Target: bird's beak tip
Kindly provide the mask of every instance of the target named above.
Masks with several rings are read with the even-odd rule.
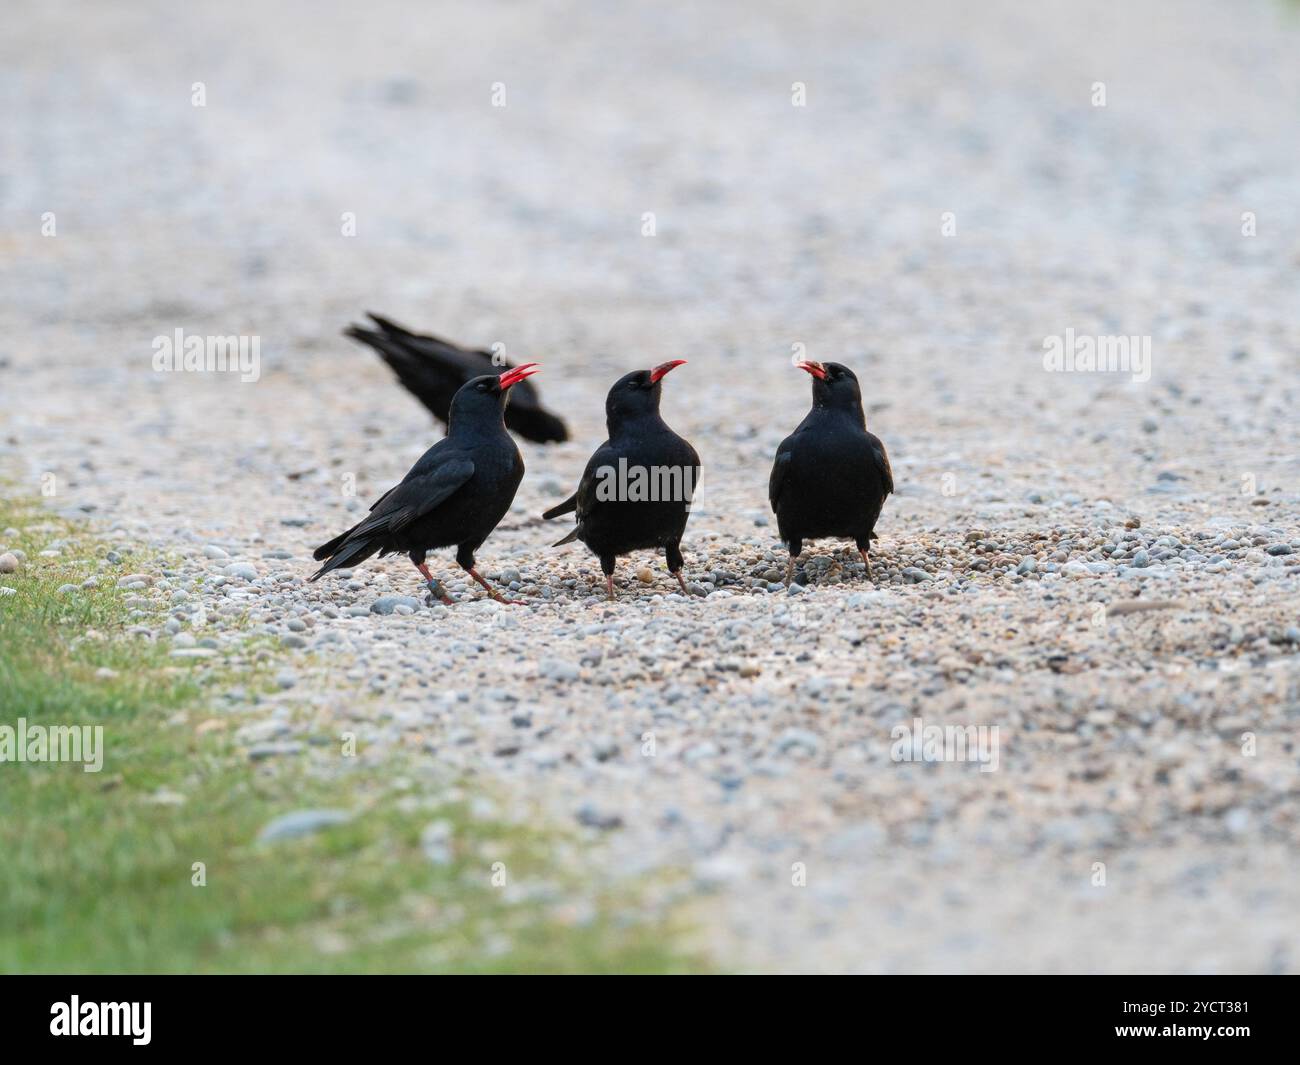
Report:
[[[651,384],[657,383],[662,377],[675,368],[686,363],[685,359],[677,359],[665,362],[654,367],[651,371]]]
[[[826,376],[825,368],[819,362],[804,360],[794,364],[819,380],[824,380]]]
[[[540,371],[540,365],[534,362],[520,365],[509,369],[499,375],[499,385],[502,390],[506,390],[530,376]]]

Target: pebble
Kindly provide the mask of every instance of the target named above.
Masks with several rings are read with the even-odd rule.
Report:
[[[352,816],[348,811],[329,809],[311,809],[292,812],[276,818],[263,827],[258,836],[258,841],[262,843],[276,842],[306,836],[326,828],[344,824],[352,820]]]
[[[0,555],[0,573],[8,574],[17,572],[19,568],[19,559],[11,552],[6,552]]]
[[[420,846],[425,856],[432,864],[440,866],[450,864],[452,860],[453,828],[450,822],[441,819],[430,823],[421,831]]]
[[[807,755],[816,755],[821,747],[821,740],[816,734],[808,730],[800,728],[787,728],[779,736],[776,743],[776,748],[779,753],[786,754],[798,752]]]
[[[225,567],[224,572],[226,576],[247,581],[257,580],[258,572],[256,568],[252,563],[242,562],[235,562]]]
[[[294,742],[285,742],[281,743],[269,743],[253,746],[248,751],[248,756],[251,761],[260,761],[271,758],[299,754],[303,749],[302,743]]]
[[[592,803],[585,803],[578,809],[576,816],[579,823],[585,826],[607,831],[622,827],[624,822],[620,815],[601,809]]]
[[[384,596],[373,601],[368,609],[370,613],[387,616],[392,615],[398,606],[404,606],[413,612],[421,609],[424,605],[420,599],[408,596]]]

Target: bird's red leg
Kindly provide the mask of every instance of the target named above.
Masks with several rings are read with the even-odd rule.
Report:
[[[433,577],[425,563],[418,563],[417,568],[425,579],[431,595],[436,596],[445,604],[450,605],[454,605],[454,601],[447,594],[439,582]]]
[[[612,601],[616,598],[614,590],[613,575],[611,574],[606,576],[607,592],[607,596],[608,600]]]
[[[788,588],[792,582],[794,575],[796,564],[796,556],[790,556],[787,566],[785,581],[785,586]]]
[[[868,553],[866,550],[860,549],[860,554],[866,567],[866,575],[868,579],[872,578],[871,566]]]
[[[468,570],[471,577],[478,583],[487,590],[490,597],[499,602],[510,605],[526,605],[523,601],[507,599],[492,587],[473,567]]]
[[[679,569],[673,574],[677,579],[682,591],[683,595],[690,597],[683,577],[682,571]]]

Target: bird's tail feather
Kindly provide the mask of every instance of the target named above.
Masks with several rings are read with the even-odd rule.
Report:
[[[310,577],[308,581],[314,581],[331,571],[346,565],[354,565],[366,560],[380,549],[383,544],[367,539],[359,539],[348,543],[343,543],[341,549],[337,550],[319,570]],[[322,557],[320,553],[326,544],[314,555],[318,560]]]
[[[544,512],[542,517],[548,520],[576,510],[577,502],[577,492],[569,498]]]
[[[578,528],[576,527],[567,535],[559,541],[551,546],[560,546],[575,541],[578,536]]]
[[[346,531],[316,548],[313,553],[313,558],[318,561],[324,560],[336,553],[355,528],[355,527]]]

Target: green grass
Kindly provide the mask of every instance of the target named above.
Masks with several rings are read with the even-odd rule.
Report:
[[[137,557],[107,564],[107,544],[32,507],[0,497],[0,529],[19,528],[0,543],[28,553],[21,571],[0,576],[17,594],[0,598],[0,725],[103,725],[103,771],[87,774],[80,764],[0,762],[0,972],[677,972],[699,966],[672,946],[677,930],[666,921],[643,920],[636,898],[596,897],[556,860],[557,850],[574,849],[575,841],[554,831],[525,829],[473,816],[465,799],[446,800],[415,755],[396,755],[380,764],[337,757],[337,747],[310,747],[306,754],[252,765],[232,739],[233,727],[199,728],[202,722],[225,721],[215,705],[222,691],[237,683],[255,695],[266,680],[248,665],[170,659],[168,646],[126,632],[135,619],[115,580],[124,573],[157,571],[165,562]],[[259,830],[280,813],[323,807],[350,811],[352,821],[296,840],[259,844]],[[434,865],[421,850],[421,831],[435,819],[451,824],[451,861]],[[56,590],[94,572],[101,586],[69,595]],[[491,883],[494,862],[502,862],[518,897]],[[66,543],[57,559],[38,555],[56,537]],[[194,862],[205,864],[206,886],[192,884]]]

